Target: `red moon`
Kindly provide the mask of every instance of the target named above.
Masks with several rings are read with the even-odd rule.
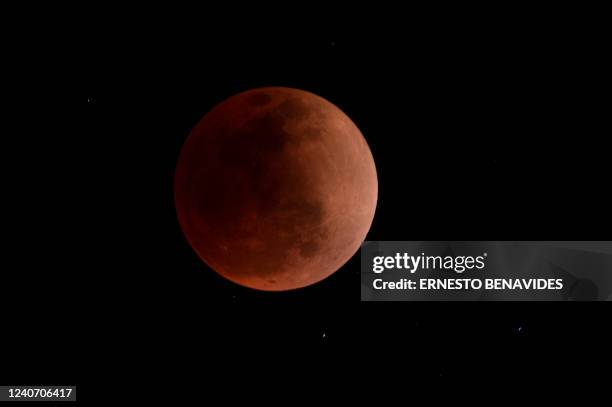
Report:
[[[371,225],[376,207],[378,188],[376,169],[368,144],[357,127],[339,108],[317,95],[292,88],[271,87],[249,90],[225,100],[204,116],[192,131],[181,150],[174,177],[174,196],[179,223],[189,243],[202,260],[220,275],[238,284],[260,290],[281,291],[308,286],[328,277],[348,261],[359,248]]]

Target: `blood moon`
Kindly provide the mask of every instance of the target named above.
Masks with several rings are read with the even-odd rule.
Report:
[[[204,116],[192,131],[181,150],[174,177],[174,196],[179,223],[189,243],[203,261],[223,277],[241,285],[261,290],[280,291],[308,286],[329,276],[345,264],[359,248],[371,225],[376,207],[378,187],[375,165],[367,143],[357,127],[340,109],[324,99],[311,93],[291,88],[272,87],[249,90],[225,100]]]

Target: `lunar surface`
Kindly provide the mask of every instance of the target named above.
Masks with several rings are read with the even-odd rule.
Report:
[[[219,104],[202,119],[193,130],[182,148],[176,169],[174,184],[174,196],[179,223],[189,243],[202,260],[223,277],[241,285],[261,290],[278,291],[294,289],[314,284],[332,274],[348,261],[359,248],[371,226],[376,206],[378,187],[375,165],[368,145],[358,128],[341,110],[321,97],[301,90],[286,88],[261,88],[238,94]]]

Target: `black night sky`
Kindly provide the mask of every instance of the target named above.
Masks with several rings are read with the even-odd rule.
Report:
[[[243,288],[218,276],[197,257],[182,235],[174,210],[171,181],[179,151],[194,124],[209,110],[230,95],[258,86],[289,86],[313,92],[336,104],[356,123],[370,145],[378,171],[379,201],[368,240],[596,240],[610,237],[604,223],[609,211],[609,149],[604,147],[600,120],[605,108],[598,96],[604,60],[595,31],[577,33],[529,22],[519,27],[499,22],[451,25],[434,17],[369,36],[366,23],[358,36],[336,28],[315,38],[290,34],[253,35],[230,26],[217,31],[208,24],[173,19],[160,13],[153,19],[129,17],[117,24],[91,23],[77,50],[80,82],[78,133],[58,155],[57,169],[48,169],[71,199],[56,205],[69,237],[43,248],[58,278],[40,277],[27,292],[19,285],[32,280],[16,273],[9,280],[20,288],[6,294],[7,314],[25,318],[46,308],[53,315],[73,315],[65,328],[46,321],[40,330],[26,327],[7,339],[13,350],[38,349],[23,359],[14,354],[5,360],[17,382],[68,382],[80,385],[82,398],[93,398],[100,381],[164,383],[193,383],[192,394],[208,374],[234,382],[255,381],[264,365],[281,375],[313,366],[323,386],[336,376],[352,377],[356,386],[373,375],[384,384],[392,366],[399,366],[403,377],[421,376],[434,383],[513,378],[518,385],[539,378],[581,373],[609,357],[610,325],[607,303],[360,303],[359,253],[334,275],[315,285],[290,292],[270,293]],[[39,357],[51,351],[66,355],[61,362],[41,362]],[[58,254],[55,244],[71,248]]]

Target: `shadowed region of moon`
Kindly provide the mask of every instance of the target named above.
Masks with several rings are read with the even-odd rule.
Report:
[[[179,222],[191,246],[212,269],[229,280],[255,289],[279,291],[307,286],[326,278],[346,263],[359,248],[371,225],[375,211],[378,187],[375,165],[367,143],[354,123],[338,108],[324,99],[308,92],[287,88],[261,88],[238,94],[219,104],[200,121],[190,134],[181,151],[174,178],[174,196]]]

